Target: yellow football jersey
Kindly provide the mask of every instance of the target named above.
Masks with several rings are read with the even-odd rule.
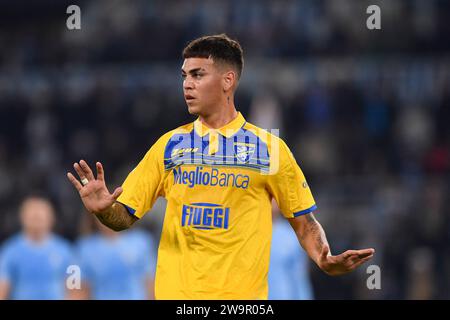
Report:
[[[159,247],[155,283],[155,295],[157,299],[268,299],[267,279],[272,231],[272,215],[271,198],[275,198],[284,216],[290,218],[311,212],[316,209],[315,202],[304,176],[288,147],[282,139],[249,123],[239,112],[237,117],[221,129],[209,129],[198,120],[166,133],[153,145],[134,170],[130,172],[123,185],[123,192],[117,200],[125,205],[130,213],[140,218],[150,210],[159,196],[167,198],[167,205]]]

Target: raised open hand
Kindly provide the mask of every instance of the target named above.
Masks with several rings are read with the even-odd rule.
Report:
[[[375,250],[371,248],[367,249],[357,250],[348,250],[343,253],[339,255],[334,256],[329,254],[329,249],[328,245],[324,245],[320,256],[319,263],[319,267],[329,275],[338,275],[345,274],[352,271],[373,257]]]
[[[89,212],[96,214],[100,214],[110,208],[123,191],[121,187],[116,188],[112,195],[106,187],[104,176],[104,171],[101,162],[96,162],[97,174],[97,180],[94,176],[93,172],[84,160],[80,160],[80,163],[74,163],[74,168],[78,175],[82,183],[76,179],[72,173],[68,172],[67,175],[68,178],[77,190],[84,205]]]

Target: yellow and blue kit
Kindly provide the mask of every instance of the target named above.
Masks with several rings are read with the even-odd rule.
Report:
[[[157,299],[268,299],[267,279],[269,264],[272,229],[272,212],[271,199],[275,198],[284,216],[289,219],[316,210],[315,202],[304,175],[284,141],[276,136],[247,122],[239,111],[236,118],[220,129],[209,129],[198,119],[165,134],[153,145],[134,170],[130,172],[123,185],[123,192],[117,200],[126,206],[129,212],[139,218],[143,217],[152,207],[157,198],[161,196],[168,200],[159,247],[155,284],[155,295]]]

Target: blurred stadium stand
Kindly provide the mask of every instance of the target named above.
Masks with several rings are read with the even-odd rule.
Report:
[[[58,232],[73,242],[77,237],[83,208],[77,194],[65,177],[76,160],[102,161],[110,187],[119,185],[158,137],[167,131],[194,119],[187,112],[182,93],[180,71],[182,50],[189,40],[201,35],[225,32],[242,43],[245,54],[244,74],[236,98],[237,107],[247,118],[258,113],[261,101],[272,101],[281,123],[281,135],[292,149],[310,184],[319,207],[317,216],[324,226],[334,253],[350,248],[375,247],[377,251],[373,262],[382,268],[382,290],[367,290],[365,268],[344,277],[330,278],[311,265],[315,297],[319,299],[450,299],[450,54],[450,2],[442,0],[386,1],[315,0],[301,1],[219,1],[119,1],[1,0],[0,9],[0,243],[18,229],[17,205],[28,191],[45,190],[57,206]],[[141,224],[158,236],[164,211],[164,202],[159,203],[143,220]],[[82,13],[81,30],[68,31],[65,24],[67,4],[79,3]],[[382,30],[370,31],[366,29],[366,7],[378,3],[382,14]]]

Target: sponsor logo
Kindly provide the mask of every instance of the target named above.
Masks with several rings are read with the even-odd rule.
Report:
[[[173,169],[174,179],[174,184],[179,184],[188,185],[189,188],[192,188],[196,185],[214,186],[229,187],[233,187],[238,188],[247,189],[251,178],[247,175],[243,174],[225,173],[221,173],[219,169],[215,168],[205,168],[199,166],[194,170],[189,171],[181,169],[181,166],[177,167],[179,168]]]
[[[208,230],[213,229],[228,229],[229,216],[230,212],[230,208],[222,206],[218,204],[206,203],[192,203],[188,205],[183,205],[182,209],[181,222],[182,227],[188,226],[192,226],[193,228],[200,229]]]
[[[171,157],[178,156],[180,156],[186,153],[193,153],[198,152],[199,148],[176,148],[175,150],[174,148],[171,154]]]

